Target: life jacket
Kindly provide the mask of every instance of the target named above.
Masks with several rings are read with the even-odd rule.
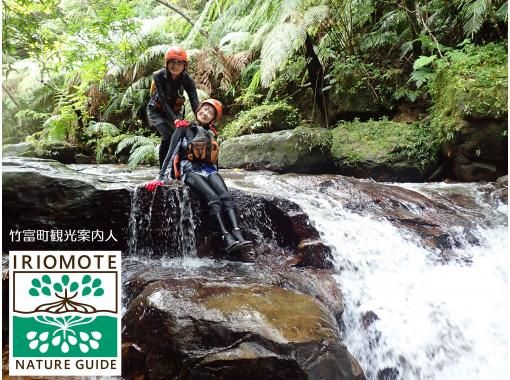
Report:
[[[187,153],[187,159],[190,161],[200,161],[212,164],[216,164],[217,163],[219,148],[218,144],[210,132],[206,130],[201,126],[196,126],[197,132],[195,136],[191,142],[188,146]]]
[[[210,127],[214,132],[209,132],[201,126],[196,125],[197,132],[188,145],[184,156],[186,160],[198,162],[198,161],[216,165],[219,151],[219,146],[217,142],[213,137],[217,134],[212,126]],[[182,174],[180,169],[181,155],[177,153],[173,160],[171,174],[174,179],[181,179]]]
[[[166,99],[169,101],[169,105],[173,112],[177,114],[181,113],[183,106],[185,102],[184,91],[184,87],[181,85],[177,91],[175,99]],[[156,84],[154,80],[152,80],[150,90],[150,96],[152,100],[153,98],[153,103],[158,110],[161,111],[162,107],[157,93],[157,89]]]

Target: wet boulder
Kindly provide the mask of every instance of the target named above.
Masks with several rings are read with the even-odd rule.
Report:
[[[214,225],[207,215],[207,206],[181,182],[173,181],[151,193],[140,185],[153,176],[150,170],[141,169],[130,172],[124,166],[102,165],[64,165],[53,160],[8,157],[3,160],[3,235],[6,249],[118,249],[128,254],[155,258],[188,255],[197,255],[201,257],[225,257],[219,236]],[[231,258],[252,261],[259,255],[268,255],[283,260],[299,253],[299,259],[295,265],[326,268],[331,266],[331,250],[319,242],[319,234],[301,208],[293,202],[272,196],[255,194],[232,189],[232,195],[238,207],[241,225],[246,237],[254,242],[255,251]],[[13,237],[16,232],[28,231],[34,238]],[[62,236],[51,238],[51,230],[59,230]],[[35,238],[38,230],[48,237],[41,240]],[[308,241],[318,241],[315,246],[306,243],[306,249],[300,248]],[[100,239],[91,239],[93,233]]]
[[[146,379],[172,378],[177,379],[257,379],[261,378],[282,379],[364,379],[363,370],[340,341],[340,333],[335,321],[327,310],[310,296],[278,287],[258,284],[238,284],[201,278],[190,278],[182,280],[171,279],[151,283],[130,305],[124,317],[123,341],[132,347],[131,353],[142,368],[130,368],[131,373],[125,373],[129,377],[135,374],[143,374]],[[124,358],[124,362],[133,363],[129,358]]]

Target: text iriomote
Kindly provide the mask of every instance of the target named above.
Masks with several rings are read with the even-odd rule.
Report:
[[[85,270],[89,269],[100,270],[117,270],[117,264],[116,255],[108,255],[88,254],[85,252],[79,255],[65,255],[42,252],[39,254],[33,255],[23,254],[13,257],[13,270],[52,270],[57,268],[60,270]]]

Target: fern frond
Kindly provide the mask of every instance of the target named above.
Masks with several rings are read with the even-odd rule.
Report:
[[[136,148],[130,155],[128,161],[128,169],[134,169],[138,164],[143,163],[148,163],[156,160],[158,150],[156,145],[151,145],[142,145]]]
[[[306,31],[303,25],[299,25],[292,23],[281,23],[274,28],[267,36],[262,47],[261,54],[261,82],[263,87],[268,87],[275,76],[277,71],[295,51],[298,48],[303,44],[306,37]]]
[[[152,46],[143,52],[139,57],[133,68],[133,74],[132,81],[141,76],[145,76],[154,71],[155,67],[159,67],[163,65],[164,55],[166,51],[170,45],[165,44],[163,45],[158,45]]]
[[[183,43],[181,44],[186,47],[191,47],[194,43],[197,36],[199,32],[203,27],[204,23],[206,20],[208,16],[211,6],[214,2],[216,0],[208,0],[204,7],[204,8],[199,18],[195,23],[195,24]]]
[[[130,146],[133,146],[131,150],[132,152],[134,147],[138,147],[144,145],[153,144],[154,140],[144,136],[134,135],[135,136],[131,135],[130,136],[126,138],[119,142],[115,154],[119,154],[121,151]]]
[[[377,32],[368,33],[362,40],[360,44],[361,51],[366,51],[371,49],[378,48],[394,44],[398,42],[398,37],[395,32],[389,31],[385,32],[381,32],[377,31]]]
[[[318,26],[328,19],[330,16],[330,8],[326,5],[316,5],[318,6],[313,6],[307,9],[303,16],[303,20],[305,25],[305,28]]]
[[[85,129],[85,133],[90,136],[115,136],[119,134],[120,134],[120,130],[114,125],[110,123],[104,122],[95,122],[97,123],[92,123],[87,127]]]
[[[500,6],[496,12],[496,15],[499,21],[507,22],[508,18],[508,1],[504,1],[502,5]]]
[[[225,54],[234,54],[240,50],[245,50],[249,46],[251,35],[249,32],[231,32],[222,37],[219,43],[219,47],[221,51]]]
[[[485,20],[487,14],[489,3],[488,5],[488,0],[476,0],[472,1],[466,1],[467,5],[464,7],[463,12],[466,18],[466,20],[463,28],[465,36],[473,37],[481,28]]]

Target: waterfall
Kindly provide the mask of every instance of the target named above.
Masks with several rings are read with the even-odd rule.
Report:
[[[142,187],[135,188],[132,194],[129,222],[129,234],[128,251],[129,255],[148,258],[171,257],[179,256],[184,257],[190,257],[197,256],[195,237],[195,227],[188,188],[182,185],[176,185],[178,188],[159,188],[153,192],[148,192]]]
[[[248,173],[242,180],[226,179],[229,186],[251,191],[268,193],[294,201],[302,207],[321,234],[322,239],[332,248],[335,262],[336,278],[344,296],[345,308],[343,319],[345,325],[344,342],[349,350],[359,361],[369,379],[456,379],[460,380],[507,379],[509,374],[508,342],[509,338],[507,321],[510,301],[508,294],[508,207],[486,199],[482,190],[483,185],[471,184],[398,184],[434,199],[442,199],[442,194],[453,193],[472,198],[476,203],[476,210],[466,210],[447,200],[444,205],[466,214],[477,226],[470,232],[476,236],[476,245],[459,226],[451,225],[451,231],[462,244],[453,249],[451,261],[438,260],[438,251],[425,246],[417,236],[394,225],[384,219],[346,209],[339,199],[319,190],[315,183],[307,184],[306,180],[317,181],[317,176],[272,175],[266,172]]]

